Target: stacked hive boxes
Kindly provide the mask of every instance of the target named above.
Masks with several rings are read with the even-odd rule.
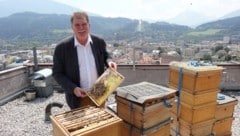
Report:
[[[175,105],[172,110],[172,115],[174,119],[171,128],[173,133],[177,133],[183,136],[187,135],[200,136],[206,136],[211,134],[214,121],[215,121],[215,113],[217,104],[216,101],[223,68],[215,66],[200,66],[196,67],[186,63],[177,62],[170,65],[169,87],[180,90],[180,96],[179,103],[175,103],[179,105],[179,113]]]
[[[230,97],[226,95],[218,93],[219,96],[217,102],[217,107],[216,111],[215,118],[216,119],[213,125],[213,134],[217,136],[231,136],[231,132],[232,122],[234,120],[233,116],[234,108],[237,103],[237,99],[235,98]]]
[[[115,115],[111,113],[105,109],[102,109],[91,106],[86,106],[88,107],[81,108],[51,116],[50,118],[51,118],[53,129],[53,136],[123,136],[121,135],[122,123],[123,123],[121,119]]]
[[[140,136],[144,135],[149,136],[170,136],[170,111],[168,107],[171,102],[172,104],[175,98],[175,94],[176,90],[171,89],[161,86],[153,84],[146,82],[142,82],[140,83],[131,85],[123,87],[118,88],[116,97],[117,105],[117,115],[124,120],[124,124],[122,128],[122,136]]]

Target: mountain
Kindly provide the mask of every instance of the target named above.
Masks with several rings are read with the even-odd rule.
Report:
[[[166,21],[168,22],[181,25],[186,25],[191,27],[195,27],[199,25],[210,21],[211,19],[205,16],[190,10],[187,10],[179,14],[173,18]]]
[[[224,19],[219,20],[203,24],[197,27],[196,29],[200,30],[213,29],[219,29],[223,30],[227,31],[226,30],[234,32],[235,31],[240,31],[240,16],[236,17],[235,17]]]
[[[72,14],[73,10],[74,11],[82,10],[81,9],[58,2],[54,0],[0,0],[0,17],[4,17],[17,13],[27,12],[31,12],[45,14],[63,14],[68,15]],[[181,25],[189,26],[194,28],[195,27],[199,25],[213,20],[213,18],[209,18],[201,14],[195,12],[189,9],[179,14],[173,18],[168,20],[163,20],[171,23]],[[228,14],[221,18],[222,19],[238,16],[240,16],[240,9],[238,10]],[[94,13],[89,12],[87,13],[91,16],[101,16],[101,15]],[[152,23],[156,22],[156,20],[144,19],[145,20]]]
[[[229,18],[210,22],[200,25],[195,28],[191,28],[187,26],[172,24],[165,22],[160,22],[150,23],[146,21],[140,20],[134,20],[126,18],[109,18],[97,16],[90,16],[91,31],[92,33],[100,36],[109,41],[114,40],[114,41],[121,40],[128,41],[132,41],[136,42],[141,40],[148,42],[174,41],[179,40],[212,40],[216,39],[221,40],[225,36],[236,35],[240,33],[240,17]],[[13,14],[9,16],[0,18],[0,40],[13,45],[33,47],[31,46],[41,46],[47,44],[57,43],[62,39],[72,34],[70,23],[70,15],[58,14],[42,14],[30,12],[19,13]]]
[[[240,16],[240,9],[238,10],[237,10],[227,14],[220,18],[221,19],[225,19],[235,17]]]
[[[68,14],[66,15],[72,14],[73,11],[77,11],[80,10],[80,9],[56,2],[53,0],[1,0],[0,3],[0,17],[5,17],[15,13],[24,12],[31,12],[47,14]],[[89,13],[92,15],[96,15],[97,14]]]
[[[200,25],[191,31],[186,34],[184,38],[186,39],[211,40],[222,40],[224,36],[229,36],[231,37],[233,35],[239,35],[240,33],[240,16],[236,17],[235,17],[224,19],[219,20],[210,22]]]
[[[70,23],[70,15],[48,14],[42,14],[30,12],[25,12],[23,13],[18,13],[5,17],[0,18],[0,29],[1,27],[0,35],[0,39],[12,44],[21,46],[26,45],[30,45],[30,46],[47,44],[51,43],[55,43],[64,38],[72,34]],[[179,38],[185,32],[190,30],[190,28],[186,26],[175,25],[164,22],[149,23],[145,21],[133,20],[125,18],[108,18],[96,16],[90,16],[91,32],[95,34],[103,37],[107,40],[117,40],[136,41],[142,39],[142,40],[154,42],[170,40],[175,40]]]

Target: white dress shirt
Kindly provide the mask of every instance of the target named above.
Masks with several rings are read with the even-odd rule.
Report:
[[[91,88],[97,79],[97,71],[94,57],[92,51],[91,47],[92,41],[90,34],[88,37],[88,41],[87,41],[86,45],[81,45],[78,41],[74,35],[74,44],[77,49],[78,60],[79,68],[80,78],[80,82],[81,88],[85,89],[87,92]]]

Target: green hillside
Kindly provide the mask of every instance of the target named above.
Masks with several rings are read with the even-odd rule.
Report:
[[[185,26],[170,24],[166,22],[162,22],[150,23],[145,21],[133,20],[125,18],[109,18],[93,16],[90,16],[91,26],[91,31],[95,34],[100,36],[108,40],[114,40],[137,41],[139,40],[151,42],[171,41],[182,40],[210,40],[221,39],[225,36],[235,35],[240,33],[240,17],[230,18],[228,19],[211,22],[201,25],[194,29]],[[0,39],[7,43],[12,44],[16,46],[25,46],[29,47],[36,46],[41,46],[47,44],[57,43],[62,39],[73,34],[70,25],[69,15],[47,14],[40,14],[29,12],[22,13],[14,14],[8,17],[0,18]]]

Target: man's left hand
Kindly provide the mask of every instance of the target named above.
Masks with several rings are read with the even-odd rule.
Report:
[[[115,70],[117,70],[117,64],[114,62],[109,62],[108,65],[109,67]]]

